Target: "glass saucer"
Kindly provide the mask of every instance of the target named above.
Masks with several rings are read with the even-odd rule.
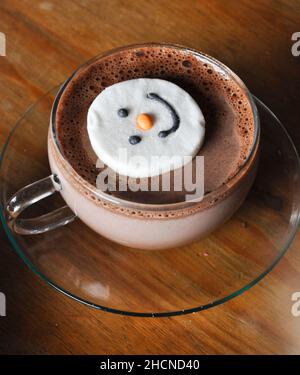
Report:
[[[242,207],[225,225],[206,238],[189,246],[161,251],[143,251],[121,246],[99,236],[78,220],[66,226],[47,233],[30,236],[21,236],[11,232],[8,226],[4,209],[8,198],[20,188],[50,174],[47,156],[46,142],[51,106],[58,88],[55,88],[33,105],[19,121],[9,137],[2,152],[0,170],[0,190],[1,219],[5,230],[16,252],[31,269],[49,284],[70,297],[90,306],[110,312],[135,316],[166,316],[179,315],[204,310],[223,303],[241,294],[262,279],[276,264],[285,253],[294,237],[299,223],[300,191],[300,176],[299,159],[295,148],[284,127],[270,110],[259,100],[255,99],[260,115],[262,130],[261,156],[256,182]],[[49,207],[59,207],[64,203],[58,193],[25,211],[28,216],[47,211]]]

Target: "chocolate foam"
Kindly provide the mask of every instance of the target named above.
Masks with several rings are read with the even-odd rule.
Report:
[[[199,153],[204,156],[205,176],[205,192],[209,193],[226,184],[230,178],[236,174],[248,157],[254,141],[254,118],[250,102],[246,94],[238,83],[212,63],[188,51],[166,46],[151,45],[146,47],[135,47],[119,51],[95,61],[90,65],[78,71],[68,84],[60,100],[56,117],[58,139],[64,156],[79,175],[94,187],[99,170],[96,166],[97,157],[91,147],[87,131],[87,112],[90,105],[97,95],[106,87],[121,81],[136,78],[159,78],[171,81],[183,88],[196,100],[203,112],[206,122],[206,135],[204,144]],[[164,204],[184,201],[186,191],[174,192],[171,187],[171,192],[114,192],[113,195],[133,202]]]

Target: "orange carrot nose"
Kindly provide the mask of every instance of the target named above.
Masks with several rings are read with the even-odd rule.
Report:
[[[136,124],[137,128],[138,128],[145,131],[150,129],[152,128],[154,124],[154,120],[153,120],[152,116],[146,113],[141,113],[143,114],[139,114],[136,119]]]

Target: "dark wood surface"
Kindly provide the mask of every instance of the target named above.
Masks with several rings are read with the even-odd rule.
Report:
[[[215,56],[233,69],[247,84],[252,91],[274,110],[287,128],[300,149],[299,117],[299,81],[300,59],[291,54],[291,34],[299,30],[300,2],[295,0],[277,1],[174,1],[132,1],[86,1],[82,0],[64,1],[29,1],[1,0],[0,5],[0,31],[6,33],[7,45],[7,57],[0,57],[0,141],[1,147],[20,114],[42,94],[65,79],[80,63],[103,51],[126,44],[150,41],[172,42],[190,46]],[[0,317],[0,353],[98,354],[103,353],[182,353],[300,353],[300,317],[296,318],[291,313],[291,294],[300,290],[300,241],[299,236],[276,268],[263,280],[249,291],[225,304],[201,313],[179,317],[151,319],[119,316],[91,309],[67,298],[43,282],[27,268],[14,252],[1,228],[0,233],[0,290],[7,295],[7,317]]]

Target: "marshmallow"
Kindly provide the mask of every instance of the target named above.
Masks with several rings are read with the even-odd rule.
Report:
[[[103,90],[95,99],[88,110],[87,127],[89,138],[93,149],[100,160],[116,172],[129,177],[140,178],[156,176],[184,166],[187,162],[197,154],[203,143],[205,132],[205,121],[201,110],[193,98],[183,89],[171,82],[159,79],[141,78],[117,83]]]

